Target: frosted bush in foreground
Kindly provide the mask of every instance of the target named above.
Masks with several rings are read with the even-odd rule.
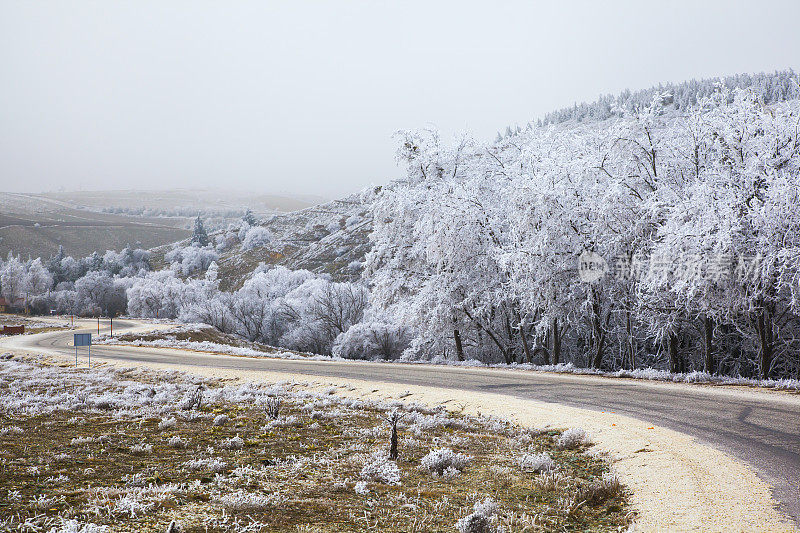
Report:
[[[358,481],[355,485],[354,490],[356,494],[363,495],[368,494],[370,491],[368,487],[368,483],[365,481]]]
[[[456,527],[460,533],[492,533],[497,531],[493,518],[499,511],[499,506],[493,499],[487,497],[485,500],[476,502],[473,508],[473,513],[461,519],[457,522]]]
[[[397,464],[393,461],[389,460],[386,456],[381,453],[375,453],[370,458],[370,462],[362,468],[360,475],[363,480],[383,483],[391,485],[400,485],[400,472]]]
[[[525,454],[519,459],[518,464],[523,471],[537,473],[550,472],[556,469],[556,464],[547,453],[542,453],[540,454]]]
[[[466,455],[457,453],[448,448],[439,448],[428,453],[421,461],[421,467],[433,475],[438,477],[442,477],[447,473],[449,477],[453,477],[452,469],[459,472],[463,471],[470,462],[472,458]]]
[[[586,432],[581,428],[570,428],[562,433],[557,442],[557,446],[562,449],[572,449],[585,444],[589,444],[590,440]]]

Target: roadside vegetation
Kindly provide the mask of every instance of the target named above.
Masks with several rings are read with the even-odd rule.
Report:
[[[62,317],[57,321],[45,321],[35,317],[30,317],[13,314],[0,314],[0,333],[4,326],[25,326],[25,334],[33,334],[54,331],[59,331],[71,329],[70,321]]]
[[[89,371],[14,360],[0,362],[0,394],[3,398],[0,428],[0,530],[66,532],[129,531],[293,531],[458,531],[465,533],[500,531],[604,531],[626,529],[632,518],[625,492],[603,461],[586,452],[591,442],[582,430],[540,432],[518,427],[504,420],[471,416],[416,404],[347,398],[344,389],[313,390],[301,383],[239,384],[176,373],[99,369]]]

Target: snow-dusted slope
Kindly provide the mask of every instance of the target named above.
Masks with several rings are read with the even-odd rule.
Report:
[[[337,280],[353,280],[359,278],[364,257],[370,246],[368,237],[372,227],[371,205],[376,191],[368,190],[362,193],[291,213],[274,215],[257,223],[269,231],[271,239],[268,244],[247,249],[238,238],[232,240],[230,247],[221,252],[219,262],[219,276],[224,286],[235,287],[241,284],[260,263],[282,265],[292,269],[306,269],[316,273],[327,273]],[[211,236],[215,238],[226,233],[222,232]]]

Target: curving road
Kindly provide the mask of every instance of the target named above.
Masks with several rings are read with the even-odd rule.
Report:
[[[466,368],[413,364],[386,364],[362,362],[335,362],[249,358],[138,347],[97,345],[92,348],[92,359],[123,361],[132,365],[153,363],[247,370],[277,371],[312,376],[326,376],[495,393],[601,411],[612,411],[688,434],[750,464],[771,487],[782,511],[800,524],[800,500],[798,490],[800,478],[800,421],[798,396],[777,393],[732,391],[728,388],[657,383],[641,381],[508,370]],[[0,345],[35,352],[53,352],[64,355],[73,355],[71,331],[19,337],[2,341]],[[118,331],[134,327],[134,322],[116,321],[114,330]]]

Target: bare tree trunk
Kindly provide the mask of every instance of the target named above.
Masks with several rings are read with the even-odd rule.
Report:
[[[528,345],[526,333],[524,327],[524,323],[520,323],[520,334],[524,353],[528,364],[533,364],[532,356],[529,345]]]
[[[713,355],[713,329],[714,325],[712,321],[708,316],[704,316],[703,320],[704,356],[704,363],[705,371],[709,374],[713,374],[716,372],[715,363]]]
[[[462,342],[460,333],[458,329],[454,329],[453,333],[456,350],[457,360],[460,361],[464,361],[464,355]]]
[[[759,370],[761,379],[768,379],[773,357],[773,335],[772,320],[766,307],[762,303],[762,307],[757,317],[757,326],[760,344],[760,353]]]
[[[551,364],[556,365],[560,364],[561,346],[561,337],[559,327],[559,322],[557,317],[552,319],[552,323],[551,327],[552,331],[552,341]]]
[[[398,446],[398,439],[397,424],[401,417],[396,411],[389,415],[387,420],[391,428],[390,446],[389,457],[390,460],[397,460],[399,455]]]
[[[465,315],[475,324],[479,331],[484,331],[490,338],[499,349],[507,365],[513,362],[510,357],[509,352],[505,346],[500,341],[494,333],[489,327],[485,327],[477,320],[464,308]]]
[[[636,352],[635,354],[636,349],[633,336],[632,325],[632,319],[630,309],[626,313],[626,328],[628,355],[628,363],[631,370],[635,369],[636,361],[635,362]]]
[[[600,306],[597,297],[593,288],[590,290],[592,317],[591,316],[593,344],[593,351],[591,365],[593,368],[598,369],[601,367],[604,353],[604,337],[601,320],[600,311]]]
[[[668,339],[669,365],[670,372],[675,373],[680,373],[680,365],[678,353],[678,339],[676,335],[670,332]]]

